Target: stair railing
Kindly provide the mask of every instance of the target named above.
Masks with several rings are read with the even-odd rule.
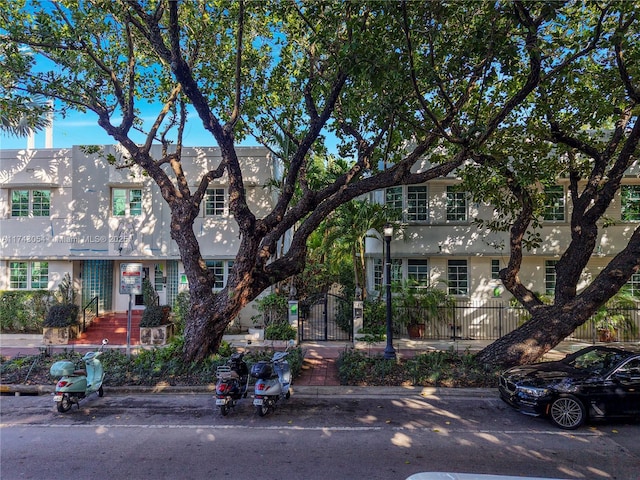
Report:
[[[97,318],[99,316],[98,311],[99,296],[96,296],[91,299],[89,303],[83,307],[83,316],[82,331],[85,332],[87,327],[86,322],[87,316],[87,312],[93,314],[93,318]]]

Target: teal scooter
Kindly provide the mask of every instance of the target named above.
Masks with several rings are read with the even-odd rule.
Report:
[[[82,357],[85,367],[84,369],[78,368],[76,364],[68,360],[58,361],[53,364],[50,369],[51,376],[56,377],[61,377],[56,386],[53,399],[56,404],[57,410],[62,413],[69,411],[74,403],[79,406],[79,401],[88,395],[97,392],[98,396],[102,397],[104,393],[102,384],[105,376],[104,370],[99,358],[103,351],[104,346],[108,344],[108,340],[103,338],[101,348],[97,351],[88,352]]]

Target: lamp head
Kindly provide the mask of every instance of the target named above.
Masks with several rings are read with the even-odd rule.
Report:
[[[391,238],[393,234],[393,225],[390,224],[390,223],[386,223],[383,229],[383,233],[385,238],[385,240],[390,241]]]

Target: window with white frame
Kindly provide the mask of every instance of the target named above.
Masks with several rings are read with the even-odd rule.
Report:
[[[455,186],[447,186],[446,191],[446,217],[447,221],[467,221],[467,193],[459,190],[459,188]]]
[[[214,285],[213,290],[219,290],[223,289],[226,284],[228,278],[229,272],[233,265],[233,261],[215,260],[207,260],[206,263],[207,268],[215,277]]]
[[[211,188],[206,190],[204,202],[204,206],[205,216],[220,216],[225,214],[226,204],[226,193],[224,188]]]
[[[142,190],[138,188],[112,188],[112,216],[138,216],[142,215]]]
[[[469,291],[469,286],[468,265],[466,260],[448,260],[447,272],[448,290],[448,294],[453,295],[468,295]]]
[[[500,270],[500,263],[499,259],[492,259],[491,262],[491,276],[492,280],[499,280],[500,278],[499,274]]]
[[[374,290],[379,291],[383,288],[384,284],[384,263],[382,259],[376,258],[373,265],[373,274]]]
[[[640,185],[622,185],[620,190],[621,202],[621,219],[624,221],[640,221]]]
[[[399,187],[393,187],[385,189],[385,203],[387,207],[398,212],[399,215],[402,215],[403,205],[402,186]]]
[[[11,213],[12,217],[48,217],[50,214],[50,190],[44,189],[15,189],[11,191]]]
[[[557,261],[553,260],[545,260],[545,295],[555,295],[556,277],[556,267]]]
[[[627,282],[626,286],[626,290],[631,295],[636,298],[640,298],[640,273],[634,273]]]
[[[426,259],[409,259],[407,263],[407,275],[408,279],[416,284],[421,285],[428,285],[429,283],[428,263]]]
[[[565,204],[564,187],[560,185],[546,187],[544,191],[545,199],[544,212],[543,217],[545,221],[565,221]]]
[[[412,222],[423,222],[428,220],[428,197],[427,186],[407,186],[407,221]]]
[[[10,289],[48,289],[49,274],[48,267],[48,262],[34,261],[36,262],[15,261],[9,262],[9,285]]]

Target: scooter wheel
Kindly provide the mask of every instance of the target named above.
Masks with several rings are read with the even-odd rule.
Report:
[[[257,416],[263,417],[268,414],[269,410],[269,408],[267,405],[263,404],[263,405],[256,406],[256,413],[259,415]]]
[[[64,413],[70,410],[72,406],[72,403],[69,398],[68,395],[64,395],[61,401],[57,402],[56,403],[57,408],[58,412],[63,413]]]
[[[228,405],[221,405],[220,408],[220,412],[222,416],[225,416],[229,414],[230,409]]]
[[[104,391],[102,386],[100,386],[98,391],[98,395],[99,397],[103,397],[104,395]]]

